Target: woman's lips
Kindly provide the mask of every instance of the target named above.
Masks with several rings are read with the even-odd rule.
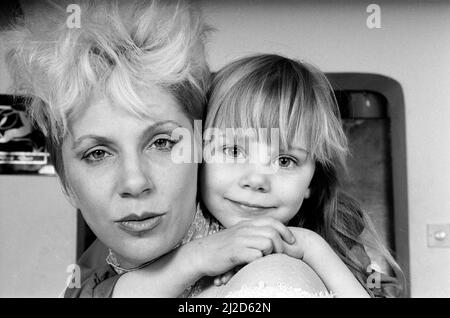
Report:
[[[125,217],[117,221],[116,222],[120,228],[130,234],[137,236],[141,236],[147,233],[153,229],[161,223],[164,214],[148,213],[144,213],[138,216],[139,215],[132,214]]]

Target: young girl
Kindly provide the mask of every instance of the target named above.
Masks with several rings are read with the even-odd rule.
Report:
[[[206,124],[206,138],[215,145],[210,148],[214,153],[210,158],[215,158],[219,152],[226,163],[204,164],[201,181],[202,198],[207,210],[226,228],[232,226],[241,220],[261,216],[272,217],[287,225],[311,230],[323,237],[371,296],[399,295],[402,289],[403,274],[396,262],[381,242],[368,216],[362,211],[357,202],[345,194],[340,187],[340,181],[346,171],[347,141],[340,122],[338,108],[331,86],[323,73],[311,65],[275,55],[260,55],[241,59],[225,67],[216,74],[210,90]],[[379,273],[373,275],[365,247],[371,248],[386,259],[398,281]],[[260,134],[265,128],[275,129],[279,135],[279,145],[268,132]],[[207,134],[211,127],[222,134]],[[234,128],[234,134],[226,133],[227,128]],[[370,282],[376,275],[377,283]],[[230,159],[236,162],[230,164]]]
[[[189,234],[181,247],[143,270],[127,273],[117,282],[115,296],[130,295],[121,291],[139,286],[139,292],[151,294],[150,281],[158,281],[155,269],[159,269],[160,277],[178,274],[173,291],[181,291],[202,277],[227,273],[215,279],[216,286],[229,281],[233,272],[226,272],[238,265],[243,265],[270,253],[283,253],[301,259],[315,271],[331,293],[337,297],[396,296],[401,294],[403,277],[399,266],[381,243],[369,219],[354,200],[344,194],[340,188],[340,179],[346,169],[347,141],[342,129],[337,106],[332,89],[324,74],[311,65],[275,55],[259,55],[238,60],[225,67],[216,74],[211,87],[205,130],[204,162],[201,179],[201,193],[204,215],[199,211]],[[379,273],[373,273],[365,247],[369,247],[385,257],[397,279]],[[149,279],[149,288],[143,289],[145,279]],[[251,256],[248,251],[256,251]],[[289,233],[284,226],[289,226]]]

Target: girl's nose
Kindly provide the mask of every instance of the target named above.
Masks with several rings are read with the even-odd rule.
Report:
[[[121,197],[139,197],[143,195],[151,192],[154,188],[148,169],[149,169],[144,162],[143,162],[138,158],[134,158],[136,159],[130,160],[122,165],[122,170],[120,183],[119,188],[119,193]]]
[[[269,174],[256,171],[252,171],[242,176],[239,182],[240,187],[254,191],[265,193],[270,191],[270,179]]]

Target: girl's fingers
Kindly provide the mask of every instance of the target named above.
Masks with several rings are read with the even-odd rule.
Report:
[[[302,259],[304,251],[298,244],[289,244],[284,241],[276,230],[269,226],[261,227],[254,226],[247,229],[246,232],[247,235],[242,238],[242,243],[246,244],[246,247],[259,249],[264,255],[275,253],[283,253],[290,256],[298,259]]]
[[[265,231],[264,234],[268,235],[266,237],[271,241],[272,245],[272,252],[271,250],[269,254],[273,253],[283,253],[283,241],[279,233],[275,230],[274,230],[270,227],[266,227],[262,229],[266,230]],[[268,254],[264,254],[267,255],[269,255]]]
[[[246,248],[254,248],[260,250],[263,256],[275,253],[282,253],[295,258],[299,259],[303,259],[304,250],[297,244],[289,244],[282,240],[278,233],[269,227],[254,227],[248,236],[243,236],[241,242],[244,243]]]
[[[273,253],[283,253],[284,249],[283,241],[278,231],[273,228],[269,226],[262,226],[260,227],[254,227],[247,233],[257,238],[263,239],[260,241],[254,242],[254,247],[258,248],[266,255]]]
[[[232,278],[235,272],[233,271],[235,270],[230,270],[232,271],[229,271],[223,275],[222,275],[221,279],[221,283],[224,285]]]
[[[279,234],[284,241],[290,244],[296,243],[295,242],[295,237],[294,235],[289,228],[277,220],[273,218],[265,217],[258,217],[260,218],[255,218],[247,221],[250,225],[263,227],[268,226],[273,227]]]
[[[274,246],[272,240],[266,237],[264,232],[258,229],[258,233],[252,232],[254,233],[249,233],[248,235],[243,237],[241,242],[245,245],[245,250],[250,249],[255,249],[259,250],[262,254],[262,256],[268,255],[272,253]]]
[[[238,265],[247,264],[252,262],[264,256],[261,250],[252,248],[249,248],[248,250],[247,248],[245,254],[241,257],[242,262],[238,264],[235,265]]]
[[[292,244],[294,245],[284,243],[284,247],[283,245],[284,250],[284,254],[301,260],[302,258],[303,260],[304,253],[303,249],[297,244]]]
[[[226,256],[230,265],[227,270],[229,270],[239,265],[245,265],[255,260],[264,256],[263,250],[270,244],[264,244],[264,242],[260,242],[263,240],[253,237],[248,238],[242,237],[240,246],[236,249],[230,253],[225,253]]]
[[[219,276],[215,278],[214,281],[214,285],[217,286],[221,286],[222,284],[222,280],[220,276]]]
[[[260,250],[264,256],[274,253],[284,253],[284,245],[288,245],[281,238],[277,232],[270,228],[257,228],[246,236],[243,237],[241,242],[244,244],[246,248],[254,248]]]

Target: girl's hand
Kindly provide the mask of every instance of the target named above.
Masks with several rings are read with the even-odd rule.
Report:
[[[234,274],[238,272],[241,267],[241,265],[230,270],[224,274],[220,275],[215,277],[214,281],[214,285],[217,286],[225,285],[234,275]]]
[[[293,248],[287,248],[295,242],[295,238],[289,228],[273,218],[256,218],[239,222],[234,226],[203,238],[189,242],[183,246],[186,253],[188,251],[189,263],[194,265],[200,276],[214,276],[221,275],[233,269],[237,266],[247,264],[259,258],[272,253],[283,253],[287,251],[291,254],[296,253]],[[228,272],[224,280],[226,281],[233,276]],[[295,257],[299,257],[296,255],[289,255]]]
[[[315,241],[322,238],[318,234],[312,231],[303,228],[293,227],[288,227],[294,235],[296,241],[292,244],[284,244],[283,246],[284,248],[283,253],[287,255],[301,260],[304,256],[305,248],[311,241]],[[230,279],[243,267],[247,264],[243,264],[236,267],[214,278],[214,285],[219,286],[227,284]],[[249,220],[250,223],[254,225],[261,225],[267,222],[271,221],[266,219],[262,218],[255,221],[255,219]]]

